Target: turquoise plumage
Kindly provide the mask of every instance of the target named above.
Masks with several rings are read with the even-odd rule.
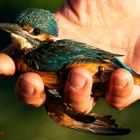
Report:
[[[115,54],[95,48],[84,43],[78,42],[79,41],[68,40],[62,39],[64,40],[53,41],[43,44],[36,49],[24,55],[23,59],[26,64],[36,70],[43,71],[52,72],[56,72],[62,69],[67,65],[70,63],[96,63],[109,65],[113,67],[119,67],[119,64],[114,61],[113,63],[113,61],[116,56],[121,56],[116,54]],[[110,63],[107,63],[106,60],[110,60]]]
[[[41,31],[41,33],[46,33],[54,36],[58,36],[58,30],[57,23],[55,19],[53,14],[47,10],[39,9],[35,8],[37,9],[32,8],[30,9],[28,9],[24,11],[18,15],[15,22],[19,25],[21,25],[19,26],[29,25],[35,28],[39,28]]]
[[[51,42],[47,44],[45,43],[48,49],[43,48],[41,43],[41,49],[36,50],[31,53],[27,54],[25,58],[25,62],[30,65],[32,64],[33,67],[42,71],[56,71],[60,69],[65,65],[71,62],[72,61],[79,61],[82,63],[88,61],[86,62],[93,61],[98,62],[100,63],[104,61],[104,59],[111,59],[112,63],[116,68],[119,67],[127,69],[130,73],[134,74],[138,74],[122,62],[121,62],[117,56],[121,56],[122,55],[114,54],[109,53],[111,52],[104,51],[102,50],[77,41],[71,40],[59,40],[61,41]],[[34,8],[30,8],[32,9],[27,9],[21,13],[20,14],[16,19],[16,23],[21,26],[28,25],[40,30],[40,34],[42,33],[49,34],[53,36],[58,36],[58,26],[53,14],[49,11],[42,9]],[[40,64],[45,64],[44,59],[49,57],[50,56],[51,56],[51,60],[49,59],[46,66]],[[78,56],[75,55],[82,55],[86,57],[90,57],[87,59],[85,61],[83,57],[81,60],[81,56],[78,60]],[[37,58],[41,59],[39,60],[34,56],[40,55],[44,52],[47,52],[45,56],[41,56]],[[55,53],[50,51],[51,49],[52,51],[54,46],[56,48]],[[66,55],[67,53],[67,57],[63,57],[63,55]],[[28,58],[28,56],[30,61],[26,61]],[[41,63],[39,61],[44,61]],[[65,51],[69,49],[69,51]],[[41,52],[42,50],[42,53],[38,53]],[[34,52],[35,54],[32,53]]]

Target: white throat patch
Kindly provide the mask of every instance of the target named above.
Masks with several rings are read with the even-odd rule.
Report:
[[[23,37],[19,35],[17,35],[13,33],[11,33],[11,36],[13,44],[15,44],[19,46],[21,50],[22,49],[32,49],[33,47],[33,45],[27,40]]]

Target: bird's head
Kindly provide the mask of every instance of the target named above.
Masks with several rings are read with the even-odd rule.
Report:
[[[20,50],[22,50],[25,52],[29,50],[31,50],[39,46],[41,43],[49,41],[54,39],[58,34],[58,30],[57,23],[53,15],[53,14],[46,10],[41,9],[37,9],[33,8],[34,9],[28,9],[19,14],[17,18],[16,19],[16,23],[13,24],[9,23],[0,23],[0,29],[2,29],[10,33],[11,33],[12,41],[12,42],[18,46]]]

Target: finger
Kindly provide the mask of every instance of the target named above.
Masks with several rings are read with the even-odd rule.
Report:
[[[0,53],[0,75],[7,76],[11,76],[15,73],[16,69],[14,61],[11,59],[13,58],[11,58],[7,55],[3,53]]]
[[[42,79],[38,74],[29,72],[29,73],[22,74],[19,78],[16,85],[16,91],[20,98],[27,104],[37,107],[41,106],[45,101],[46,99],[46,95],[44,89],[44,84]]]
[[[120,68],[113,72],[110,78],[109,90],[108,91],[106,95],[106,99],[107,103],[116,108],[119,109],[125,108],[128,104],[128,99],[132,92],[133,88],[133,78],[131,74],[127,70]]]
[[[65,87],[64,92],[64,96],[65,100],[68,104],[72,106],[72,109],[78,113],[85,113],[89,112],[92,108],[94,103],[93,100],[94,99],[90,97],[92,85],[92,77],[90,73],[86,70],[82,68],[74,68],[70,71]]]

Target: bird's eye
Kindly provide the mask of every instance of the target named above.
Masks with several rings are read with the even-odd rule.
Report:
[[[32,33],[34,34],[32,35],[39,35],[41,32],[41,30],[37,28],[35,28]]]

